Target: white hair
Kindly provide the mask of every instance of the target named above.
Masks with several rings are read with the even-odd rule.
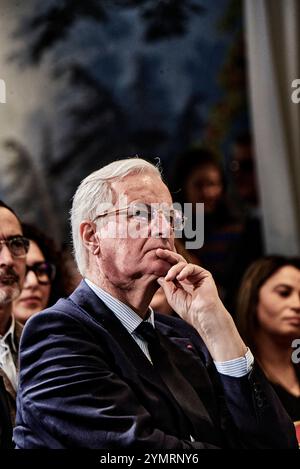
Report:
[[[79,272],[84,276],[86,272],[88,260],[88,253],[82,241],[80,234],[80,225],[83,220],[93,220],[97,215],[97,210],[100,204],[114,204],[113,193],[111,187],[111,183],[120,180],[129,175],[134,174],[139,174],[146,171],[152,173],[161,178],[161,174],[159,168],[143,159],[136,157],[115,161],[107,165],[92,173],[83,180],[81,182],[73,198],[73,202],[71,210],[71,223],[73,243],[73,249],[75,258]]]

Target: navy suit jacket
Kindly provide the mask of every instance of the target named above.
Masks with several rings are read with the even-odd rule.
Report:
[[[248,376],[236,378],[219,375],[203,342],[196,330],[180,319],[155,314],[155,323],[165,352],[190,383],[199,397],[201,406],[192,410],[192,429],[183,418],[171,394],[139,347],[121,323],[83,281],[68,299],[61,299],[52,307],[32,317],[26,324],[21,341],[20,356],[20,380],[17,404],[17,419],[13,437],[18,449],[51,448],[159,449],[228,448],[297,448],[294,427],[271,387],[256,364]],[[189,440],[191,432],[196,441]]]
[[[9,406],[7,393],[4,385],[2,376],[0,376],[0,449],[13,449],[12,440],[12,424],[10,416],[10,410]]]

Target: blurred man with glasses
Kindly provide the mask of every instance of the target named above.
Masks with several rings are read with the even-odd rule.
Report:
[[[171,195],[157,167],[138,157],[114,162],[85,177],[74,196],[71,216],[74,250],[78,267],[84,279],[72,295],[31,318],[25,325],[20,348],[20,381],[17,418],[14,439],[19,449],[50,448],[84,448],[128,451],[139,449],[145,451],[228,448],[297,448],[294,426],[239,335],[230,315],[220,300],[211,274],[198,265],[190,264],[174,249],[174,238],[184,226],[184,215],[173,206]],[[163,288],[172,309],[184,319],[156,314],[148,305],[159,286]]]
[[[25,263],[29,245],[29,241],[23,237],[21,225],[19,220],[13,211],[7,205],[0,201],[0,393],[1,397],[0,406],[0,448],[8,448],[12,446],[11,437],[11,427],[14,423],[15,415],[15,403],[17,387],[17,372],[18,350],[20,336],[22,328],[14,319],[12,313],[12,302],[19,296],[21,292],[25,274]]]

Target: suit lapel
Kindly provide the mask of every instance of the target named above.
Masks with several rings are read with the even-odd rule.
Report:
[[[143,381],[155,386],[159,389],[159,392],[164,394],[167,400],[173,400],[176,406],[173,396],[138,345],[119,320],[114,314],[88,286],[83,280],[80,285],[69,298],[72,301],[81,309],[84,314],[88,314],[89,318],[103,328],[111,335],[112,339],[109,345],[113,354],[119,358],[121,354],[125,354],[131,365],[135,367],[137,373]],[[187,404],[186,412],[195,430],[195,437],[199,436],[197,429],[201,428],[204,432],[207,442],[212,433],[212,441],[216,442],[216,434],[211,416],[207,411],[205,406],[199,396],[198,389],[203,386],[206,390],[211,387],[205,368],[198,354],[194,350],[195,359],[195,380],[198,384],[197,394],[197,406],[193,405],[196,401]],[[158,330],[164,349],[174,363],[185,377],[184,369],[190,371],[191,365],[190,357],[183,348],[190,344],[190,340],[177,337],[172,327],[156,322],[156,326]]]
[[[16,320],[15,324],[14,337],[14,342],[16,349],[16,354],[13,350],[13,357],[17,372],[18,374],[19,372],[19,356],[18,358],[19,352],[19,346],[21,335],[23,330],[23,326],[18,322]]]
[[[153,369],[153,366],[130,334],[115,315],[89,287],[83,280],[80,285],[70,297],[71,300],[75,303],[90,316],[90,318],[107,331],[112,336],[116,343],[112,346],[113,354],[118,349],[125,354],[132,365],[135,366],[137,373],[145,378],[148,382],[157,383],[158,387],[162,385]]]
[[[9,408],[10,415],[10,419],[13,425],[14,425],[16,414],[16,392],[11,383],[11,382],[5,372],[0,367],[0,380],[2,377],[4,387],[7,394],[7,400]]]
[[[0,368],[0,376],[2,377],[5,389],[12,399],[14,402],[16,399],[16,392],[13,386],[12,385],[10,380],[4,370]]]
[[[11,413],[10,408],[9,402],[6,395],[6,391],[2,377],[0,375],[0,449],[7,449],[12,447],[12,425],[14,421]]]
[[[215,408],[214,403],[215,398],[210,380],[205,367],[189,338],[177,338],[171,328],[167,328],[158,323],[156,325],[162,346],[171,359],[172,364],[175,366],[174,374],[176,373],[176,369],[180,372],[187,384],[186,391],[186,398],[181,400],[183,403],[182,410],[189,419],[193,426],[194,430],[194,435],[199,438],[216,443],[218,423],[218,419],[214,412],[208,411],[208,409]],[[201,433],[199,435],[199,428]]]
[[[13,342],[14,340],[14,344],[10,343],[9,347],[13,358],[14,364],[16,368],[17,374],[19,370],[19,368],[18,351],[20,339],[23,328],[21,324],[16,321],[15,324]],[[16,392],[10,380],[4,370],[0,368],[0,376],[2,377],[5,389],[12,399],[14,402],[16,399]]]

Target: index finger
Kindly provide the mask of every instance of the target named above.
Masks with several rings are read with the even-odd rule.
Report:
[[[173,265],[177,264],[179,262],[183,262],[187,263],[187,262],[184,258],[184,257],[177,253],[166,249],[158,248],[156,251],[156,255],[160,258],[168,262]]]

